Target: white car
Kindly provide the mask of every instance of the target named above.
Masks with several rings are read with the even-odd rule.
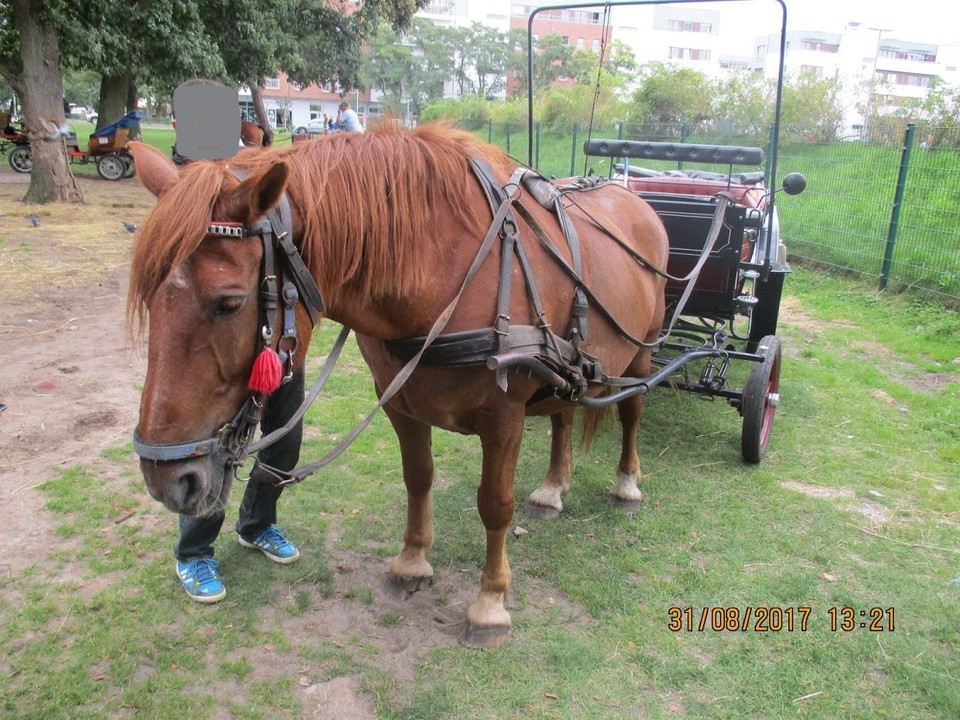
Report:
[[[301,135],[308,134],[322,134],[328,131],[324,119],[316,119],[308,122],[308,123],[296,126],[294,130],[295,134]]]

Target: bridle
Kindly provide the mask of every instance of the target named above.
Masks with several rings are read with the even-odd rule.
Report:
[[[258,301],[260,320],[257,343],[259,351],[269,347],[276,352],[281,364],[282,383],[288,382],[293,374],[293,365],[298,346],[296,326],[296,307],[301,302],[315,326],[323,307],[323,302],[316,284],[292,239],[292,221],[288,199],[285,192],[276,206],[261,223],[253,225],[231,222],[214,222],[208,225],[205,237],[247,238],[260,237],[262,248]],[[266,445],[260,442],[256,449],[251,444],[263,414],[264,403],[268,393],[253,388],[233,419],[222,427],[213,437],[181,443],[152,443],[144,441],[135,430],[133,436],[134,449],[141,459],[162,462],[178,461],[212,455],[217,463],[236,468],[252,453]],[[273,325],[279,313],[282,327],[278,336]],[[236,169],[231,169],[239,178],[244,179]],[[338,341],[338,347],[336,356],[344,343]]]

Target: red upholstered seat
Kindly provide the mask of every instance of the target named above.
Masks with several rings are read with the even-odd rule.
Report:
[[[628,188],[635,193],[657,193],[694,195],[711,197],[722,191],[728,191],[743,205],[749,207],[757,207],[761,204],[763,197],[762,189],[752,185],[733,184],[722,181],[697,178],[664,176],[660,177],[631,178],[628,181]]]

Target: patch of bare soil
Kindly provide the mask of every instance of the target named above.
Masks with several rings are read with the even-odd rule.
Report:
[[[0,534],[0,574],[11,577],[25,567],[40,562],[55,543],[50,518],[41,510],[44,500],[37,487],[57,470],[94,458],[104,448],[124,443],[134,428],[138,406],[137,384],[144,378],[145,360],[130,349],[125,336],[124,303],[128,270],[126,260],[134,237],[123,229],[122,220],[140,224],[153,203],[150,194],[134,181],[111,183],[82,178],[78,181],[87,199],[87,205],[26,206],[21,201],[29,177],[0,172],[0,367],[0,402],[7,408],[0,416],[0,504],[13,510],[7,517],[5,532]],[[39,218],[37,228],[29,219],[32,214]]]
[[[946,368],[941,372],[932,372],[897,357],[891,349],[875,341],[856,341],[850,344],[850,348],[882,361],[877,366],[891,379],[919,392],[936,393],[949,383],[957,380],[960,376],[954,368]],[[798,332],[806,343],[814,344],[826,328],[855,328],[855,324],[839,320],[824,320],[817,318],[806,312],[795,298],[783,297],[780,307],[780,320]],[[797,350],[786,343],[784,352],[797,356]]]
[[[881,525],[890,521],[894,513],[889,509],[878,503],[868,500],[856,501],[855,492],[847,488],[838,488],[818,486],[791,481],[781,481],[781,486],[808,496],[826,500],[839,501],[838,506],[842,508],[862,515],[869,519],[872,525]]]

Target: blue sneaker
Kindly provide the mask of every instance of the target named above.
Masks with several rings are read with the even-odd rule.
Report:
[[[293,543],[286,538],[281,528],[275,525],[271,525],[253,540],[247,540],[242,535],[238,535],[238,540],[240,545],[247,548],[259,549],[268,559],[281,564],[290,564],[296,562],[300,556],[299,551]]]
[[[177,574],[187,595],[195,601],[208,604],[218,602],[225,597],[226,591],[220,577],[217,561],[211,557],[204,557],[185,562],[177,561]]]

